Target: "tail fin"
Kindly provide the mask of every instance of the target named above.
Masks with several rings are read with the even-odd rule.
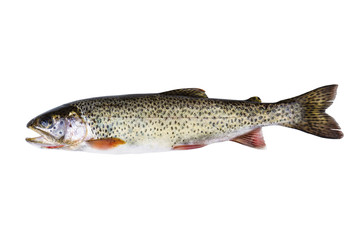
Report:
[[[280,101],[280,103],[284,103],[295,102],[300,103],[302,110],[302,121],[295,123],[291,123],[281,124],[284,126],[297,129],[320,137],[335,139],[339,139],[343,137],[343,133],[341,131],[339,126],[336,121],[332,117],[325,113],[325,111],[332,103],[336,95],[337,85],[331,85],[327,86],[321,87],[314,90],[293,98]]]

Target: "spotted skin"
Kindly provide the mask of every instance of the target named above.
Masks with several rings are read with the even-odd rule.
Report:
[[[302,120],[299,111],[300,105],[296,103],[278,104],[261,104],[254,102],[223,100],[218,99],[198,98],[179,96],[155,95],[139,95],[141,96],[100,98],[84,100],[73,103],[72,106],[77,107],[88,124],[90,128],[91,134],[95,139],[106,138],[119,138],[124,140],[128,144],[141,144],[141,142],[154,141],[160,138],[168,141],[171,147],[183,144],[207,143],[217,139],[226,139],[230,135],[235,135],[241,129],[246,131],[256,127],[282,123],[291,120],[295,122]]]
[[[47,113],[51,115],[60,113],[66,118],[68,112],[76,113],[86,126],[86,136],[79,138],[84,141],[71,144],[67,142],[68,147],[62,149],[83,150],[88,151],[90,146],[86,142],[104,139],[120,139],[123,143],[116,147],[120,150],[135,147],[131,152],[137,152],[140,147],[146,147],[146,151],[159,150],[163,151],[174,149],[189,149],[196,148],[190,146],[202,146],[216,142],[232,140],[264,126],[279,125],[299,129],[322,137],[335,138],[341,138],[342,134],[339,127],[331,117],[324,113],[326,108],[330,105],[329,101],[334,99],[337,85],[330,85],[313,91],[295,98],[288,99],[275,103],[261,103],[260,98],[256,97],[243,101],[216,99],[208,98],[202,89],[180,89],[157,94],[128,95],[104,97],[81,100],[66,104]],[[44,114],[32,120],[31,126],[35,125]],[[63,143],[59,140],[55,146]]]

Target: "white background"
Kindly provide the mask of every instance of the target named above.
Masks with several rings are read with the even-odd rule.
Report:
[[[360,41],[360,10],[358,1],[138,1],[15,1],[0,2],[1,155],[0,166],[0,239],[281,239],[360,239],[360,208],[359,117]],[[261,97],[264,102],[271,102],[298,95],[321,86],[335,83],[339,84],[337,99],[328,112],[338,121],[346,136],[340,140],[322,139],[296,130],[279,127],[268,127],[263,130],[267,146],[266,150],[256,150],[231,142],[214,144],[198,150],[132,155],[107,155],[39,149],[27,144],[24,138],[37,135],[24,127],[31,118],[49,109],[73,100],[104,95],[157,92],[186,87],[204,88],[210,97],[234,99],[244,99],[256,95]]]

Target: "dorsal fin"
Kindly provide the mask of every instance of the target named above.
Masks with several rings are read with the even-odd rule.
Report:
[[[208,98],[204,90],[197,88],[183,88],[185,89],[180,89],[172,90],[160,93],[160,95],[178,96],[182,96],[200,98]]]
[[[259,97],[256,96],[252,97],[244,101],[251,102],[261,103],[261,99]]]

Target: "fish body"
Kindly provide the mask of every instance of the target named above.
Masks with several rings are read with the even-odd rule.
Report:
[[[262,103],[257,96],[244,101],[217,99],[208,98],[204,91],[200,89],[179,89],[156,94],[144,94],[101,97],[81,100],[66,104],[39,115],[28,123],[27,127],[39,133],[42,136],[35,138],[27,138],[27,141],[44,148],[103,152],[110,153],[132,153],[192,149],[223,141],[234,141],[252,147],[261,148],[265,146],[261,130],[263,126],[278,125],[298,129],[321,137],[337,139],[343,136],[339,126],[334,119],[325,113],[325,109],[330,106],[336,94],[337,85],[329,85],[296,97],[273,103]]]

